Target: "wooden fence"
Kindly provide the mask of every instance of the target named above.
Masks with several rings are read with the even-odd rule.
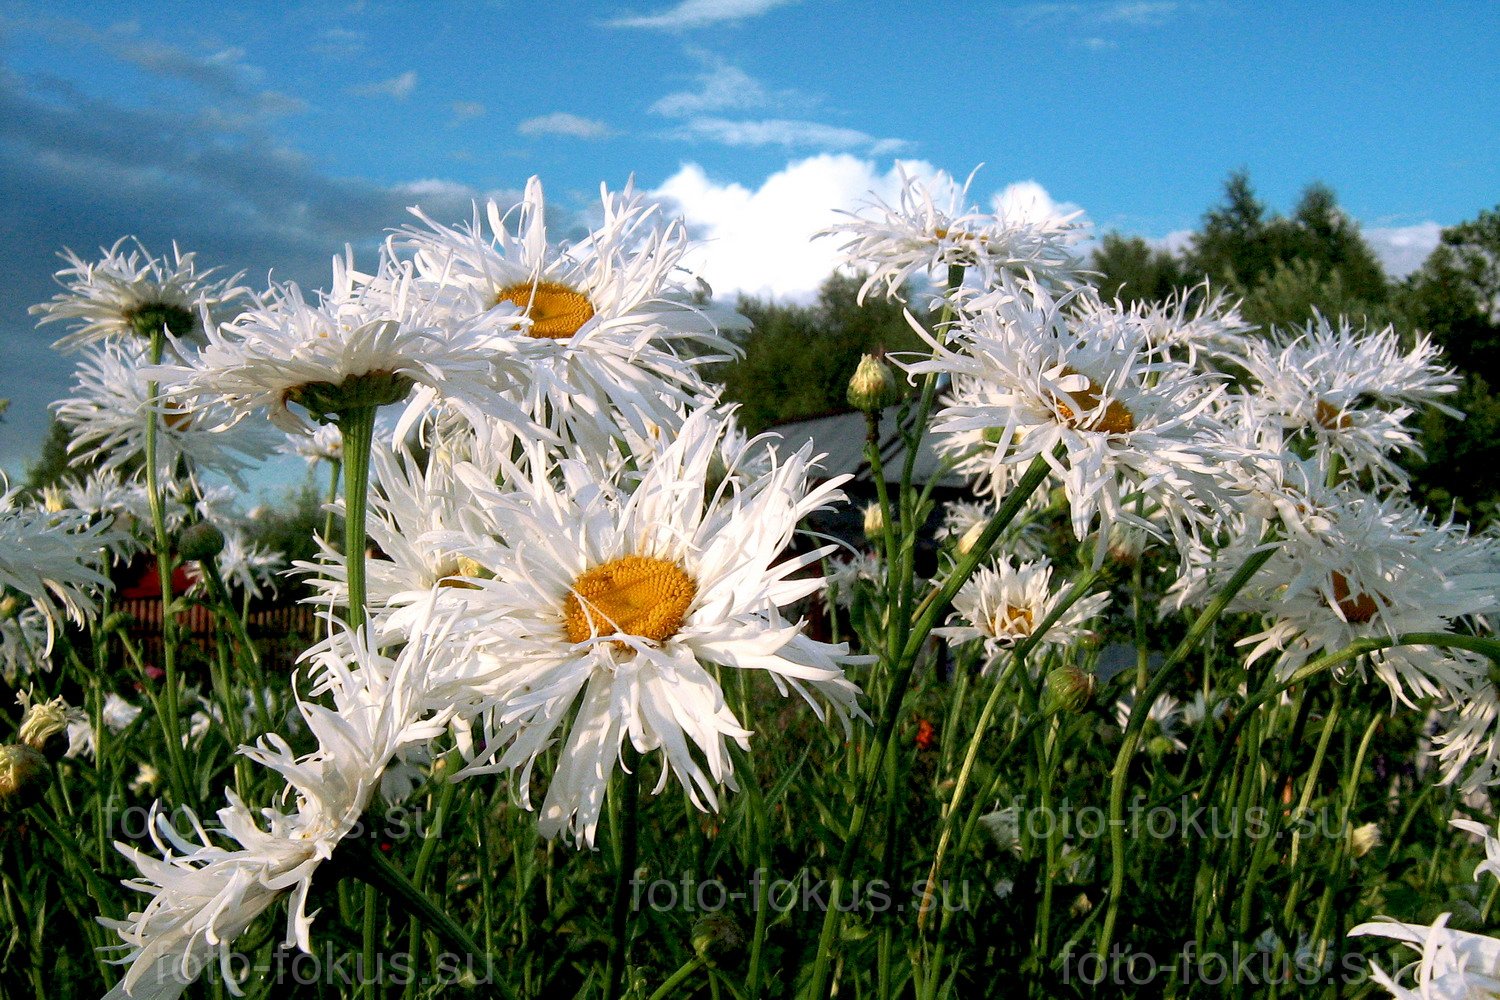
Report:
[[[321,631],[314,606],[299,604],[285,604],[250,610],[246,624],[250,639],[256,646],[267,670],[289,672],[297,658]],[[162,601],[158,598],[129,598],[116,601],[112,609],[129,615],[131,620],[124,632],[138,651],[145,666],[159,666],[162,660]],[[233,626],[209,607],[193,603],[178,615],[177,624],[184,641],[199,650],[205,657],[214,655],[220,635],[231,643],[236,642]],[[114,654],[123,659],[125,650],[119,647]]]

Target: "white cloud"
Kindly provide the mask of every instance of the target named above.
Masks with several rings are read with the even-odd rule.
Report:
[[[551,135],[593,140],[607,138],[615,134],[614,130],[602,122],[563,112],[555,112],[549,114],[528,119],[518,124],[517,131],[522,135],[534,137]]]
[[[1118,42],[1112,40],[1094,36],[1075,39],[1075,43],[1092,51],[1103,51],[1118,48]]]
[[[730,146],[757,146],[780,145],[788,148],[809,147],[831,150],[864,150],[870,155],[887,155],[909,147],[908,141],[891,138],[878,138],[859,130],[809,121],[783,119],[735,120],[713,117],[692,118],[670,134],[671,138],[708,141]]]
[[[466,121],[485,116],[488,109],[483,103],[475,101],[453,101],[450,106],[453,114],[449,127],[456,126]]]
[[[681,0],[675,6],[652,14],[625,16],[606,21],[606,26],[615,27],[679,30],[694,28],[716,23],[741,20],[758,16],[794,0]]]
[[[385,96],[404,101],[414,90],[418,81],[418,74],[413,70],[408,70],[394,77],[381,81],[349,87],[348,92],[357,96],[376,97]]]
[[[704,71],[696,75],[697,89],[671,93],[658,100],[648,109],[651,113],[671,117],[682,117],[729,109],[740,110],[808,106],[817,103],[791,89],[770,91],[758,80],[714,54],[700,50],[690,50],[690,54],[703,63]]]
[[[1007,219],[1020,222],[1039,222],[1051,219],[1065,219],[1080,225],[1087,225],[1087,220],[1080,206],[1070,202],[1056,202],[1042,185],[1033,179],[1011,183],[990,198],[991,211]]]
[[[1394,278],[1403,278],[1419,267],[1439,243],[1442,227],[1433,220],[1402,227],[1378,227],[1362,229],[1362,234],[1383,265],[1387,273]]]
[[[798,301],[810,301],[820,284],[838,266],[840,241],[837,237],[814,240],[812,235],[841,221],[840,211],[854,211],[874,196],[894,204],[902,182],[894,164],[882,171],[874,161],[847,154],[824,154],[789,163],[754,189],[738,183],[714,181],[697,164],[687,164],[650,194],[684,217],[690,232],[700,243],[691,264],[721,295],[737,292]],[[956,185],[951,176],[922,160],[901,161],[908,175],[919,178],[942,197]],[[991,200],[1034,206],[1056,205],[1035,182],[1023,182],[996,193]]]
[[[1165,250],[1171,254],[1179,255],[1191,248],[1192,242],[1197,233],[1193,230],[1183,229],[1169,232],[1161,238],[1145,238],[1147,243],[1153,247]]]

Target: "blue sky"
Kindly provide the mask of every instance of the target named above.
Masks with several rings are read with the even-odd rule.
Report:
[[[0,229],[10,266],[0,271],[0,338],[12,363],[0,391],[15,402],[0,430],[0,465],[14,473],[34,452],[49,400],[66,392],[70,363],[50,354],[51,330],[34,331],[24,307],[50,295],[55,251],[66,244],[84,253],[130,233],[159,248],[174,240],[261,283],[269,270],[316,285],[345,241],[368,248],[416,202],[439,219],[465,218],[472,198],[516,193],[530,174],[542,175],[551,203],[583,211],[601,183],[636,183],[674,203],[708,244],[702,267],[718,289],[804,297],[827,274],[832,248],[809,248],[806,235],[872,188],[889,190],[897,158],[959,175],[984,162],[972,192],[981,203],[1002,194],[1082,209],[1094,226],[1173,241],[1195,226],[1231,170],[1244,167],[1269,205],[1287,211],[1308,181],[1330,183],[1395,272],[1413,267],[1443,227],[1500,201],[1500,7],[1492,3],[1322,5],[1128,1],[929,5],[760,0],[639,0],[596,3],[583,12],[554,3],[334,3],[213,5],[143,1],[125,5],[0,2]]]

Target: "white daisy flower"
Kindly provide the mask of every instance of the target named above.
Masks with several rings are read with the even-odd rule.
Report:
[[[282,453],[304,458],[311,467],[321,461],[336,462],[342,460],[342,435],[334,424],[320,424],[310,432],[300,431],[288,434],[283,442],[281,449]]]
[[[356,825],[376,792],[387,764],[406,747],[428,743],[446,730],[446,713],[425,716],[426,666],[433,652],[428,640],[413,641],[394,660],[372,651],[361,636],[346,637],[350,660],[326,651],[313,660],[309,698],[298,702],[302,718],[318,743],[315,751],[299,757],[283,739],[273,733],[242,753],[285,778],[289,808],[252,810],[231,791],[214,827],[204,827],[192,814],[193,837],[179,835],[168,818],[154,812],[151,835],[160,858],[126,844],[116,844],[141,873],[125,885],[150,897],[146,905],[123,920],[102,921],[119,933],[130,970],[106,1000],[176,996],[217,958],[228,982],[234,982],[230,960],[234,939],[281,897],[289,895],[285,945],[311,952],[308,892],[317,869]],[[436,628],[429,641],[442,642],[447,630]],[[332,707],[310,700],[324,696]]]
[[[850,237],[841,248],[844,263],[857,271],[870,271],[858,294],[860,303],[873,290],[883,286],[888,297],[895,297],[906,282],[917,275],[943,284],[949,267],[968,267],[982,287],[992,284],[1006,271],[1046,284],[1066,286],[1073,283],[1080,262],[1070,249],[1079,237],[1079,227],[1072,222],[1079,214],[1031,218],[1019,213],[984,213],[968,202],[973,173],[961,187],[942,172],[930,181],[906,173],[906,164],[896,163],[902,185],[894,207],[874,196],[860,212],[847,213],[849,220],[817,235]]]
[[[981,640],[989,657],[1032,637],[1035,631],[1057,606],[1063,593],[1051,588],[1052,566],[1044,559],[1015,565],[1007,560],[980,567],[955,595],[951,620],[963,623],[934,629],[934,633],[943,636],[953,643]],[[1100,614],[1111,599],[1106,592],[1078,600],[1039,640],[1050,646],[1064,646],[1091,633],[1084,623]]]
[[[1080,540],[1121,520],[1160,537],[1162,526],[1136,511],[1138,496],[1147,508],[1164,507],[1173,533],[1179,536],[1210,519],[1202,509],[1205,503],[1217,505],[1217,464],[1209,449],[1214,397],[1223,389],[1218,380],[1156,352],[1136,318],[1096,305],[1070,312],[1073,296],[1055,300],[1041,292],[1034,301],[996,293],[959,321],[949,345],[928,338],[934,357],[902,364],[910,373],[950,374],[954,383],[932,424],[941,451],[965,458],[965,470],[982,476],[980,490],[1002,497],[1033,458],[1043,457],[1061,481],[1071,508],[1073,531]],[[1102,559],[1104,548],[1095,546],[1095,559]]]
[[[497,364],[514,386],[509,395],[537,421],[565,438],[589,443],[614,432],[610,409],[637,436],[648,436],[654,426],[670,432],[682,423],[682,411],[712,396],[698,371],[701,364],[729,359],[738,350],[720,333],[745,327],[744,317],[702,301],[702,287],[683,285],[681,261],[690,244],[680,221],[662,222],[630,184],[618,195],[602,189],[603,223],[579,243],[570,245],[548,242],[542,185],[533,177],[520,204],[504,213],[494,201],[486,205],[487,229],[477,210],[470,225],[448,228],[413,210],[427,228],[406,227],[398,245],[410,251],[426,293],[447,307],[455,322],[473,322],[499,311],[521,313],[525,326],[507,331],[504,356]]]
[[[592,844],[609,777],[626,738],[641,754],[661,749],[666,760],[658,790],[673,773],[699,807],[717,807],[719,783],[733,787],[727,739],[747,745],[750,734],[730,710],[709,666],[767,671],[781,689],[798,691],[822,715],[821,696],[845,722],[859,712],[856,687],[844,675],[848,646],[819,643],[782,617],[781,609],[823,588],[822,577],[796,575],[826,555],[831,546],[783,559],[801,518],[839,498],[839,479],[816,486],[809,484],[810,446],[780,460],[772,472],[751,485],[727,478],[711,493],[707,484],[721,428],[711,411],[692,414],[634,484],[596,482],[577,461],[561,461],[558,481],[542,470],[499,491],[484,475],[465,475],[486,522],[459,551],[494,571],[495,579],[476,581],[462,624],[464,637],[481,644],[478,657],[455,658],[448,688],[454,700],[484,695],[485,741],[469,770],[520,769],[523,802],[535,762],[580,701],[541,809],[540,827],[547,837],[570,829],[581,844]]]
[[[376,275],[355,271],[351,251],[334,260],[331,289],[310,302],[296,284],[276,285],[230,323],[208,326],[207,343],[195,358],[151,372],[171,387],[172,397],[197,396],[210,401],[222,400],[240,418],[263,411],[284,431],[307,431],[308,424],[287,407],[294,401],[323,423],[349,407],[395,403],[408,399],[415,384],[438,394],[493,402],[496,388],[491,374],[498,329],[513,321],[512,311],[493,313],[488,324],[455,324],[416,289],[410,267],[383,255]]]
[[[1319,452],[1336,457],[1354,473],[1369,471],[1378,481],[1402,484],[1408,478],[1394,460],[1402,453],[1420,453],[1409,421],[1417,406],[1430,405],[1452,416],[1461,415],[1440,400],[1458,389],[1457,373],[1439,364],[1440,350],[1426,335],[1404,352],[1393,327],[1376,332],[1353,328],[1345,318],[1335,327],[1318,314],[1302,332],[1292,339],[1246,341],[1246,353],[1238,359],[1260,386],[1250,397],[1253,404],[1291,435],[1305,437]]]
[[[465,515],[475,502],[469,487],[455,476],[451,450],[434,451],[424,465],[411,454],[376,441],[371,460],[372,487],[367,510],[368,537],[378,549],[378,555],[366,560],[367,592],[366,607],[375,635],[392,638],[403,636],[431,600],[441,612],[462,608],[477,579],[490,575],[487,569],[452,545],[453,535],[478,519]],[[316,563],[298,562],[296,568],[307,573],[307,583],[317,592],[308,603],[344,608],[348,603],[347,564],[342,553],[322,542],[322,559]],[[494,460],[501,452],[450,441],[466,457]],[[487,480],[494,483],[496,464],[488,460],[484,467]],[[508,439],[502,451],[510,453]]]
[[[1378,936],[1402,942],[1420,953],[1418,960],[1391,975],[1372,962],[1371,977],[1397,1000],[1461,1000],[1500,996],[1500,940],[1485,935],[1451,929],[1447,925],[1452,913],[1442,913],[1431,926],[1382,920],[1360,924],[1349,931],[1349,936]],[[1410,978],[1413,988],[1402,985],[1400,980]]]
[[[0,675],[8,686],[14,687],[20,679],[34,674],[40,670],[50,669],[51,664],[45,653],[49,635],[49,625],[45,615],[35,606],[22,604],[17,597],[8,595],[0,599]]]
[[[1149,746],[1154,742],[1180,752],[1186,750],[1187,745],[1179,734],[1182,728],[1184,711],[1178,699],[1163,691],[1147,710],[1144,726],[1141,731],[1144,742]],[[1137,709],[1138,692],[1133,689],[1126,697],[1116,702],[1115,713],[1117,723],[1122,731],[1126,729],[1132,716]]]
[[[247,290],[234,284],[240,278],[213,279],[214,270],[198,272],[193,253],[183,254],[174,243],[172,259],[153,257],[139,241],[122,238],[97,261],[86,262],[69,250],[60,255],[69,265],[55,275],[65,290],[49,302],[31,307],[31,312],[42,316],[38,323],[67,322],[75,328],[53,345],[60,350],[72,351],[97,342],[139,336],[147,338],[162,329],[179,338],[193,334],[201,314],[220,307],[246,294]]]
[[[242,528],[232,525],[224,529],[224,546],[216,558],[221,577],[230,589],[239,591],[257,600],[263,596],[263,590],[268,589],[274,594],[276,578],[286,566],[285,556],[249,540]]]
[[[72,430],[69,454],[110,471],[143,465],[148,424],[156,416],[151,399],[145,348],[137,341],[110,342],[87,353],[75,371],[73,396],[52,404],[59,421]],[[186,406],[168,402],[161,404],[156,443],[159,479],[172,479],[184,459],[188,475],[195,479],[199,473],[216,472],[243,486],[241,473],[272,453],[281,436],[265,425],[249,422],[228,428],[234,414],[221,403],[210,402]]]
[[[94,619],[98,612],[98,595],[112,586],[101,567],[117,534],[107,521],[91,522],[90,516],[80,511],[53,511],[17,504],[18,488],[0,493],[0,587],[12,589],[27,597],[46,617],[47,641],[42,655],[49,655],[59,619],[65,615],[78,625]]]

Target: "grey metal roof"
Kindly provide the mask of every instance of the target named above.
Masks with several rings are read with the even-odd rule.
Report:
[[[768,428],[769,433],[779,434],[785,442],[777,446],[781,452],[798,450],[805,442],[812,441],[814,454],[826,454],[820,463],[825,478],[852,473],[858,481],[871,481],[871,471],[865,459],[866,419],[862,412],[851,412],[782,423]],[[899,482],[907,451],[898,431],[897,420],[901,407],[889,407],[882,412],[879,428],[879,438],[884,476],[887,482]],[[940,471],[941,463],[930,435],[925,435],[918,448],[913,476],[916,483],[925,484]],[[963,488],[967,482],[965,477],[949,471],[938,480],[939,487]]]

